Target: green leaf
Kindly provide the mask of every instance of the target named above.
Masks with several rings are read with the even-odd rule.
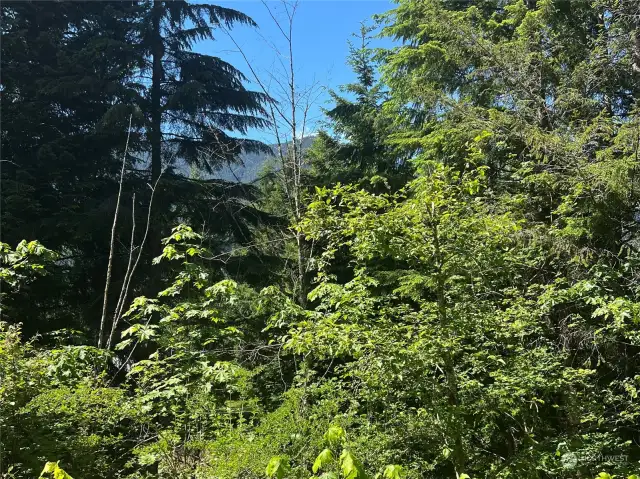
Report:
[[[56,467],[57,467],[57,463],[53,462],[47,462],[44,467],[40,475],[40,477],[42,477],[46,474],[51,473],[53,473]]]
[[[326,447],[317,457],[312,467],[312,472],[316,473],[324,466],[334,460],[333,454],[331,450]]]
[[[361,465],[357,459],[353,455],[349,450],[345,449],[342,453],[340,457],[341,466],[342,472],[344,479],[353,479],[364,478],[365,476],[364,472]]]
[[[345,433],[342,427],[335,425],[331,425],[327,431],[324,436],[324,438],[328,443],[333,444],[339,444],[345,437]]]
[[[405,476],[405,471],[401,466],[397,465],[387,465],[383,473],[383,477],[387,479],[403,479]]]
[[[63,469],[59,467],[59,461],[57,462],[47,462],[44,467],[39,477],[41,478],[48,477],[46,475],[50,475],[49,477],[53,477],[53,479],[74,479],[70,475],[66,473]]]
[[[134,341],[130,338],[116,344],[115,348],[113,349],[118,350],[122,350],[129,346],[129,345]]]
[[[266,475],[271,478],[281,479],[285,477],[288,472],[290,471],[290,467],[287,458],[283,456],[274,456],[269,462],[266,468]]]

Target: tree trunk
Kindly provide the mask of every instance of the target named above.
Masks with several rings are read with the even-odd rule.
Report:
[[[297,233],[296,235],[297,251],[298,255],[297,259],[298,265],[298,303],[301,307],[306,309],[308,301],[307,296],[309,292],[309,286],[307,270],[307,263],[309,259],[307,253],[306,242],[302,233]]]
[[[151,175],[152,184],[154,184],[160,175],[162,167],[161,151],[162,141],[161,123],[162,119],[161,102],[161,85],[163,74],[162,61],[164,53],[164,47],[161,32],[162,4],[162,0],[154,0],[152,15],[152,60],[153,64],[152,69],[151,106],[151,129],[149,137],[151,144]]]

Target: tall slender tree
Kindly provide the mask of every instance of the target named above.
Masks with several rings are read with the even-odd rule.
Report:
[[[356,42],[349,41],[349,55],[347,61],[356,77],[356,81],[342,86],[339,91],[329,90],[333,106],[325,111],[327,119],[327,131],[320,132],[313,147],[309,152],[317,182],[328,184],[340,181],[344,183],[355,182],[378,175],[399,179],[399,185],[407,171],[406,164],[393,150],[386,141],[391,129],[390,117],[383,113],[383,105],[388,95],[383,84],[378,80],[376,70],[376,52],[370,45],[375,27],[362,23],[358,32],[354,34]]]
[[[183,0],[151,0],[144,3],[145,13],[141,23],[141,52],[144,56],[142,74],[147,86],[141,93],[139,105],[144,114],[151,160],[150,167],[152,182],[157,179],[163,167],[163,158],[176,157],[209,172],[222,163],[236,160],[239,153],[260,151],[264,148],[259,142],[233,137],[232,132],[246,133],[249,128],[260,128],[266,125],[264,103],[268,98],[265,94],[247,90],[242,83],[246,79],[241,72],[220,58],[192,51],[195,42],[214,39],[215,27],[222,25],[229,27],[235,23],[256,26],[249,17],[235,10],[208,4],[193,4]]]

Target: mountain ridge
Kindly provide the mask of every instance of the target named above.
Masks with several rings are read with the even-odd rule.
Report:
[[[269,160],[276,157],[278,145],[276,144],[267,145],[271,150],[271,155],[267,152],[263,153],[250,153],[240,155],[241,163],[224,165],[213,174],[212,178],[243,183],[252,183],[258,179],[261,171]],[[308,149],[317,136],[313,135],[302,138],[301,145],[303,151]]]

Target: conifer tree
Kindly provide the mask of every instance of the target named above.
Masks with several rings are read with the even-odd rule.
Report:
[[[26,333],[81,325],[100,288],[94,279],[103,276],[102,257],[106,251],[102,239],[108,238],[107,216],[117,189],[117,176],[127,135],[127,115],[122,114],[122,107],[135,103],[136,91],[130,80],[133,72],[141,66],[135,48],[135,18],[140,15],[138,5],[126,2],[41,2],[18,1],[2,3],[2,91],[0,107],[2,114],[2,182],[1,186],[2,240],[14,245],[23,238],[39,238],[61,254],[63,267],[56,274],[46,278],[37,289],[28,293],[20,307]],[[134,131],[130,145],[136,145],[139,139]]]
[[[192,51],[193,47],[198,41],[214,39],[214,31],[217,25],[230,26],[235,23],[256,26],[249,17],[235,10],[208,4],[195,4],[182,0],[151,0],[144,3],[145,12],[140,25],[141,52],[144,56],[142,75],[150,79],[139,100],[139,105],[144,114],[151,160],[151,176],[153,181],[157,180],[163,166],[163,155],[177,156],[209,173],[222,163],[236,160],[240,152],[256,152],[262,149],[260,143],[231,137],[230,132],[246,133],[249,128],[259,128],[265,126],[263,103],[268,99],[264,94],[249,91],[243,86],[244,77],[241,72],[220,58]]]
[[[32,334],[31,325],[42,330],[70,325],[94,327],[109,253],[109,239],[118,190],[118,180],[127,138],[129,143],[122,197],[123,204],[116,234],[113,291],[117,292],[129,254],[129,239],[134,210],[138,226],[136,243],[141,240],[150,200],[149,184],[154,184],[163,168],[176,158],[210,172],[221,163],[237,160],[239,152],[259,150],[262,144],[232,136],[265,124],[260,116],[266,95],[246,91],[241,73],[222,59],[191,51],[198,40],[212,39],[215,25],[236,23],[255,24],[240,12],[211,5],[195,5],[180,1],[132,2],[19,2],[4,2],[2,6],[2,236],[11,245],[25,238],[38,238],[63,255],[66,272],[48,277],[24,304],[25,333]],[[211,249],[230,248],[229,242],[251,241],[250,224],[263,218],[248,202],[254,191],[249,187],[237,187],[214,180],[192,180],[169,172],[158,190],[149,243],[159,246],[159,240],[179,219],[204,225]],[[144,277],[154,251],[145,251],[138,274]],[[40,308],[48,310],[48,321],[30,321]],[[69,304],[81,305],[82,313],[74,312],[70,321]],[[133,129],[128,132],[128,119],[133,114]],[[131,205],[133,192],[137,192],[135,209]],[[148,171],[145,162],[152,158]]]
[[[399,175],[403,169],[403,163],[388,146],[385,140],[391,128],[389,119],[383,112],[383,104],[387,96],[384,85],[377,80],[375,52],[370,46],[372,33],[375,28],[362,23],[358,34],[353,34],[357,39],[357,43],[349,41],[349,56],[347,61],[356,77],[356,82],[347,84],[341,87],[339,92],[332,90],[329,93],[334,106],[326,111],[328,129],[332,132],[321,131],[310,153],[316,176],[320,182],[326,184],[338,181],[345,182],[352,182],[377,175],[388,176]]]

